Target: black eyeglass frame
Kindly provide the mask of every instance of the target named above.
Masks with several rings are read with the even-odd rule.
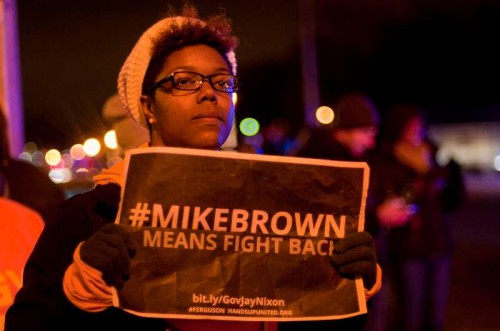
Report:
[[[210,75],[204,75],[196,72],[190,71],[177,71],[179,72],[174,72],[163,78],[158,81],[145,90],[148,92],[152,91],[157,88],[161,87],[161,86],[169,81],[172,82],[172,88],[177,90],[186,91],[198,91],[203,86],[204,82],[208,82],[213,89],[220,92],[231,93],[235,93],[239,91],[239,84],[238,76],[228,73],[218,73]],[[201,84],[196,88],[179,88],[176,84],[174,78],[176,74],[182,74],[182,73],[194,74],[201,77]],[[230,90],[221,89],[212,81],[213,77],[219,76],[226,75],[232,77],[233,81],[233,88]]]

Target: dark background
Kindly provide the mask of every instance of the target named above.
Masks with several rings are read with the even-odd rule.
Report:
[[[316,28],[318,67],[322,101],[329,104],[342,93],[352,89],[362,90],[372,96],[382,112],[394,102],[405,101],[419,103],[428,108],[430,123],[500,122],[500,94],[497,87],[500,74],[500,52],[497,45],[500,34],[500,0],[303,0],[316,8]],[[149,0],[24,0],[18,2],[20,44],[27,141],[33,141],[46,148],[66,148],[91,136],[102,135],[107,128],[100,115],[104,100],[115,92],[118,71],[132,47],[143,31],[159,18],[167,4],[179,5],[180,1]],[[233,21],[234,32],[241,39],[237,54],[241,79],[244,84],[239,94],[238,117],[252,115],[264,123],[276,117],[288,117],[297,131],[303,124],[303,109],[299,33],[299,0],[193,0],[203,17],[224,8]],[[454,230],[456,245],[446,331],[500,330],[499,302],[500,250],[498,239],[498,203],[500,195],[499,179],[478,174],[467,183],[470,198],[457,215]]]
[[[315,7],[318,69],[322,103],[330,103],[342,93],[352,89],[362,90],[370,95],[383,111],[393,102],[406,101],[418,103],[429,109],[429,121],[435,123],[500,121],[498,84],[500,54],[497,45],[500,28],[500,1],[371,0],[311,0],[304,2]],[[93,135],[103,135],[107,126],[100,117],[103,102],[116,91],[116,77],[123,62],[141,33],[161,16],[168,4],[178,7],[181,1],[147,0],[105,0],[95,1],[73,0],[32,0],[18,2],[23,90],[27,140],[49,148],[66,148]],[[241,79],[244,84],[239,94],[238,117],[254,116],[264,124],[276,117],[286,117],[296,131],[304,124],[299,35],[299,0],[203,0],[193,2],[204,16],[224,10],[233,21],[234,33],[241,39],[237,54]]]

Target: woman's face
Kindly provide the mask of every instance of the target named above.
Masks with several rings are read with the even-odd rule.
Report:
[[[153,98],[146,96],[141,97],[141,105],[148,121],[153,120],[151,144],[155,146],[166,146],[211,149],[219,149],[230,133],[234,117],[234,105],[232,99],[232,94],[214,90],[206,80],[198,91],[182,91],[169,89],[168,84],[155,90]],[[172,53],[168,56],[160,73],[156,78],[157,81],[175,72],[184,71],[191,71],[206,75],[212,75],[218,73],[231,73],[223,56],[214,49],[205,45],[195,45],[185,47]]]
[[[340,129],[335,132],[336,137],[342,144],[348,148],[353,156],[360,158],[364,157],[367,153],[375,147],[377,134],[378,134],[378,126],[367,126],[365,127],[358,127],[347,129]]]

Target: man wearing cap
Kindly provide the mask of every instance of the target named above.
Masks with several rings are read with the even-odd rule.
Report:
[[[334,104],[333,108],[335,116],[333,126],[319,128],[312,132],[311,137],[302,150],[298,153],[299,156],[347,161],[366,161],[368,152],[375,147],[380,121],[379,113],[375,105],[370,98],[363,94],[358,92],[353,92],[343,96]]]

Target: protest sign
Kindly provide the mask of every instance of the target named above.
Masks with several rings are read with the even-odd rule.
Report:
[[[131,277],[122,290],[114,293],[114,305],[141,316],[172,318],[285,321],[335,319],[358,315],[367,312],[362,281],[341,278],[331,266],[329,256],[332,252],[337,238],[344,237],[346,233],[363,230],[369,171],[365,163],[332,161],[290,157],[158,147],[130,151],[126,156],[126,177],[116,222],[130,232],[137,250],[131,264]]]

